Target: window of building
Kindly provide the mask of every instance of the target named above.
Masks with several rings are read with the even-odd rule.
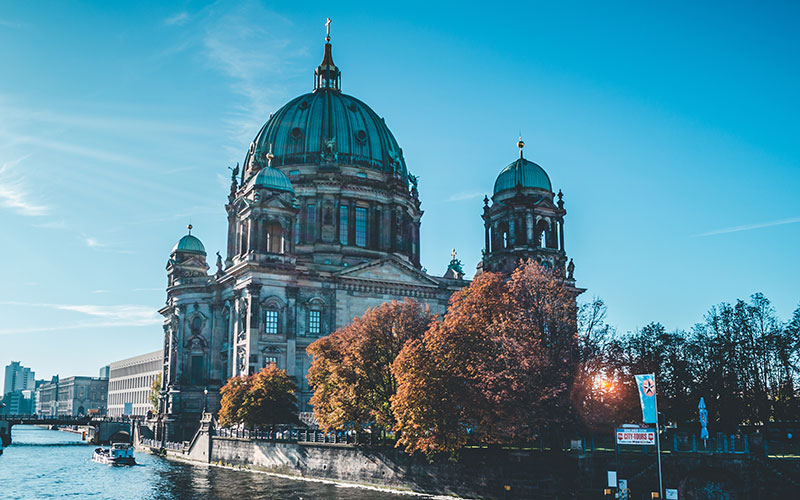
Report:
[[[263,366],[266,367],[272,364],[275,364],[277,368],[277,364],[278,362],[277,357],[270,356],[266,356],[265,358],[264,356],[264,362]]]
[[[278,334],[278,311],[273,309],[267,309],[265,313],[265,334]]]
[[[192,355],[191,358],[190,370],[191,382],[193,384],[201,384],[203,377],[202,378],[203,367],[203,355]]]
[[[348,225],[349,221],[348,212],[349,207],[345,205],[340,205],[340,211],[339,240],[342,245],[348,245]]]
[[[282,226],[276,222],[272,222],[267,225],[266,234],[266,251],[272,253],[284,253],[284,239]]]
[[[367,234],[367,209],[363,207],[355,207],[355,244],[362,247],[366,246]]]
[[[305,241],[308,243],[314,241],[315,237],[316,211],[316,205],[310,204],[306,206],[306,224]]]
[[[313,310],[309,312],[308,331],[310,336],[317,336],[320,334],[321,316],[321,311]]]
[[[300,242],[300,223],[299,218],[296,218],[294,224],[294,241],[295,245],[299,244]]]

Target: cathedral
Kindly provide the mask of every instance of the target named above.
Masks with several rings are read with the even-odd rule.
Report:
[[[232,171],[230,191],[225,206],[228,223],[226,256],[216,253],[215,269],[210,269],[205,248],[191,230],[172,248],[166,268],[168,281],[166,305],[159,311],[164,317],[164,363],[159,408],[167,440],[185,439],[188,431],[193,433],[202,412],[219,409],[219,390],[229,377],[250,374],[273,362],[296,380],[300,411],[310,411],[311,392],[305,377],[311,361],[305,350],[309,344],[343,326],[375,305],[410,297],[427,304],[435,315],[444,313],[451,293],[468,284],[454,251],[445,276],[431,276],[420,265],[420,228],[422,213],[416,177],[409,172],[402,151],[383,118],[362,101],[341,91],[341,72],[334,63],[329,33],[325,40],[323,60],[314,72],[313,90],[288,102],[269,117],[250,144],[243,163]],[[485,197],[482,215],[486,242],[477,271],[510,272],[519,260],[530,258],[558,271],[574,287],[572,261],[568,263],[564,247],[564,204],[560,190],[556,198],[546,171],[523,157],[523,140],[518,141],[519,158],[499,172],[491,199]]]

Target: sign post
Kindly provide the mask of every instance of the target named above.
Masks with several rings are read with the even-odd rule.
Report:
[[[659,481],[659,498],[663,497],[662,475],[660,449],[660,438],[659,433],[655,375],[651,374],[634,375],[637,384],[643,416],[643,421],[645,424],[652,423],[656,424],[655,433],[655,438],[657,450],[658,475]]]

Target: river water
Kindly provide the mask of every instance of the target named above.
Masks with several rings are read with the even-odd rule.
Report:
[[[0,499],[39,500],[55,498],[133,500],[187,500],[191,499],[248,500],[252,499],[275,500],[407,500],[421,497],[337,485],[280,478],[260,473],[172,462],[143,453],[136,453],[137,466],[115,467],[91,462],[93,447],[80,441],[81,436],[71,433],[21,425],[12,427],[12,442],[0,457]]]

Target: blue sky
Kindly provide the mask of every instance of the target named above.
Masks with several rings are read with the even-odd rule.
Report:
[[[670,329],[692,327],[713,304],[764,292],[785,320],[798,304],[800,225],[800,132],[799,8],[793,3],[562,3],[558,2],[458,3],[170,2],[56,2],[9,2],[0,7],[0,258],[0,365],[18,359],[42,376],[92,374],[110,361],[158,349],[163,339],[157,309],[164,303],[168,252],[191,221],[210,254],[225,247],[226,168],[243,159],[248,145],[269,114],[293,97],[311,90],[313,70],[321,60],[325,17],[331,17],[335,61],[341,69],[343,90],[367,102],[386,121],[402,147],[410,170],[419,176],[423,210],[422,263],[433,274],[443,274],[453,246],[471,274],[482,248],[481,198],[491,191],[496,174],[516,157],[515,139],[523,133],[526,157],[544,166],[566,203],[566,249],[575,260],[578,283],[607,302],[610,322],[624,332],[658,320]]]

